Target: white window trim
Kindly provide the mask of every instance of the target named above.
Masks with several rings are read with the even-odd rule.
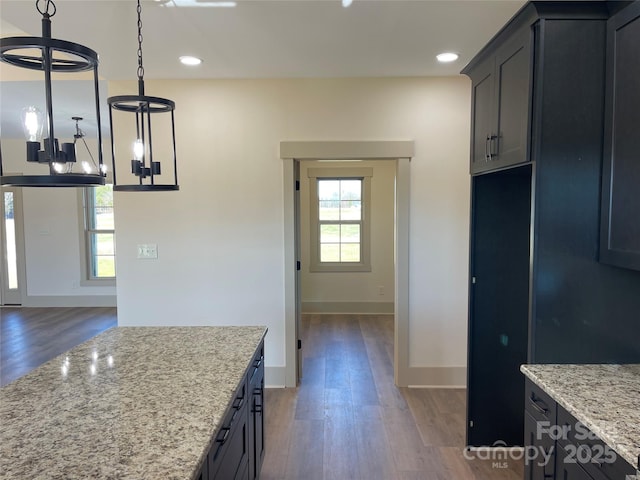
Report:
[[[79,238],[80,262],[80,277],[79,286],[100,286],[111,287],[116,286],[116,277],[110,278],[92,278],[90,274],[90,250],[88,245],[89,239],[87,224],[86,204],[85,203],[87,198],[85,194],[86,190],[91,187],[77,188],[78,196]]]
[[[371,272],[370,238],[371,178],[373,174],[373,168],[346,168],[335,167],[331,168],[309,168],[307,176],[313,181],[309,181],[310,199],[310,257],[309,272],[320,272]],[[361,240],[361,262],[320,262],[320,251],[319,212],[317,182],[318,178],[325,179],[362,179]]]

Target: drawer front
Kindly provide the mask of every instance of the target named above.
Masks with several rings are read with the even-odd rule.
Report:
[[[634,475],[637,471],[610,447],[563,408],[558,406],[558,442],[566,452],[565,462],[577,463],[596,480],[624,480],[627,475]]]
[[[530,380],[531,379],[526,378],[525,387],[525,411],[529,413],[536,421],[549,422],[549,426],[555,425],[556,417],[556,402],[539,387]]]
[[[237,390],[231,405],[224,418],[221,429],[216,436],[209,455],[209,478],[226,480],[235,478],[236,474],[242,470],[242,462],[247,463],[248,447],[247,405],[249,400],[247,394],[247,384],[246,377]]]

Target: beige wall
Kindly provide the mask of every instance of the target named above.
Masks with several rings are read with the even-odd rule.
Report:
[[[283,167],[277,147],[282,140],[415,140],[416,155],[411,163],[410,292],[410,362],[413,367],[459,367],[466,365],[467,274],[469,182],[468,173],[470,87],[466,77],[440,78],[245,80],[147,82],[147,93],[175,100],[180,192],[115,194],[119,321],[121,325],[265,324],[269,329],[266,345],[267,382],[273,384],[285,362],[284,323]],[[140,243],[157,243],[158,260],[136,260],[136,245]],[[136,89],[134,82],[111,82],[109,95],[132,93]]]
[[[301,275],[303,311],[335,311],[384,313],[393,312],[394,290],[394,265],[393,261],[394,231],[395,161],[332,162],[301,161],[300,184],[301,221],[300,225],[302,266]],[[371,272],[342,272],[338,273],[322,272],[310,272],[310,196],[308,172],[308,168],[328,168],[335,169],[347,167],[370,168],[374,171],[371,180],[370,228],[371,248]],[[384,294],[379,294],[379,287],[383,289]]]

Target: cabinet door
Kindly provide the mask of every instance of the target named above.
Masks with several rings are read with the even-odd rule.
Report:
[[[640,136],[637,129],[640,124],[640,23],[640,3],[634,3],[611,18],[607,27],[607,86],[605,99],[606,107],[606,122],[602,193],[602,210],[600,248],[600,261],[618,266],[640,270],[640,195],[638,186],[640,185]]]
[[[471,150],[471,173],[476,173],[491,169],[489,161],[489,152],[492,132],[495,131],[493,119],[494,76],[495,66],[493,57],[476,67],[471,75],[472,81],[472,127]]]
[[[588,474],[572,456],[567,454],[567,452],[562,448],[560,448],[556,457],[556,474],[555,478],[559,480],[594,480],[592,476]]]
[[[471,173],[478,173],[523,163],[529,160],[528,154],[531,94],[530,90],[531,52],[531,30],[527,27],[518,32],[496,50],[495,54],[476,66],[470,74],[472,81],[472,128],[471,151]]]
[[[524,476],[525,480],[547,480],[554,477],[555,459],[555,442],[547,435],[540,434],[541,429],[538,427],[538,423],[529,413],[525,412],[525,433],[524,442],[527,461],[524,466],[525,470]]]
[[[496,52],[495,95],[496,126],[492,133],[490,143],[490,159],[493,168],[497,168],[522,163],[528,161],[528,134],[530,114],[530,100],[531,30],[528,28],[521,31]]]

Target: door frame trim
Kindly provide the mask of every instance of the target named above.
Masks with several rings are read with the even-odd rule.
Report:
[[[395,290],[394,295],[394,378],[396,386],[408,386],[410,382],[409,353],[409,239],[410,161],[414,155],[414,141],[280,141],[280,156],[283,161],[284,213],[284,247],[285,375],[285,387],[297,387],[297,349],[295,281],[295,264],[296,260],[294,202],[295,189],[294,162],[304,160],[396,160],[396,173],[394,251]]]

